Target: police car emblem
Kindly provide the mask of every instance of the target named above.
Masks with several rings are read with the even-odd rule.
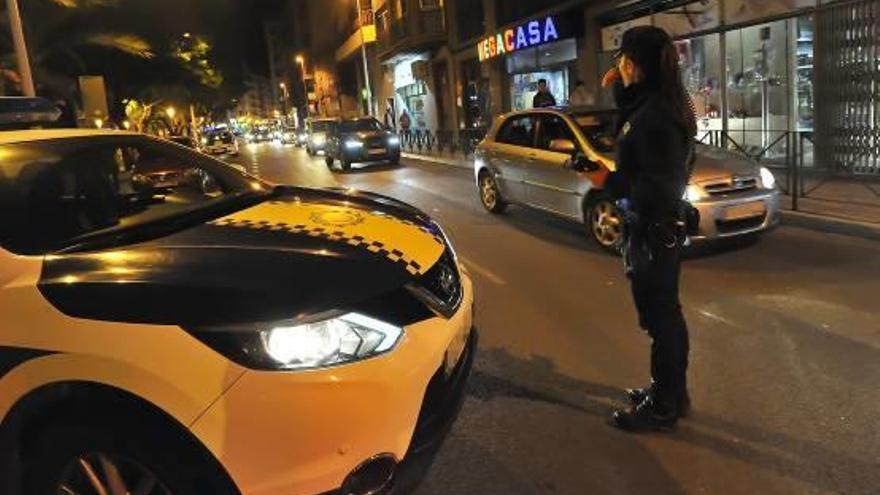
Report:
[[[455,293],[455,275],[449,267],[443,266],[438,277],[438,281],[440,288],[446,295],[452,297]]]
[[[311,213],[310,220],[316,224],[334,227],[345,227],[359,224],[364,221],[364,215],[358,211],[345,209],[340,209]]]

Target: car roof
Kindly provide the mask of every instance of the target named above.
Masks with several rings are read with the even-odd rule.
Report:
[[[27,130],[5,131],[0,132],[0,145],[52,140],[61,139],[88,137],[121,136],[136,136],[139,134],[124,131],[97,129],[40,129],[38,130]]]

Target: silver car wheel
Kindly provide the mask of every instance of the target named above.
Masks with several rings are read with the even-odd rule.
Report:
[[[619,241],[622,235],[622,219],[616,207],[608,200],[599,200],[593,207],[591,214],[590,226],[594,237],[599,244],[606,248],[610,248],[616,245]]]
[[[56,491],[57,495],[172,495],[172,492],[165,487],[154,473],[147,468],[132,460],[118,457],[105,453],[94,453],[81,456],[69,463],[63,471],[61,479]]]
[[[496,209],[498,198],[497,190],[494,181],[490,175],[486,174],[481,178],[480,183],[481,199],[486,209],[491,210]]]

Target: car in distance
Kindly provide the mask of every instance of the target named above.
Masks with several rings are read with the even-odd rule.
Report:
[[[594,241],[605,250],[616,251],[622,234],[622,219],[612,199],[602,188],[609,172],[615,170],[616,110],[589,108],[550,108],[511,113],[498,118],[475,152],[475,176],[481,202],[488,211],[498,214],[510,203],[528,206],[581,222]],[[696,150],[696,165],[684,198],[701,212],[700,231],[689,239],[697,242],[758,234],[774,227],[779,221],[779,195],[773,173],[745,158],[725,150],[698,144]]]
[[[280,133],[280,142],[285,145],[290,144],[296,144],[297,140],[297,130],[293,127],[288,127],[286,126],[281,128]]]
[[[319,153],[324,153],[329,136],[333,131],[340,119],[334,118],[318,118],[316,119],[309,119],[307,123],[307,132],[306,147],[307,153],[311,156],[315,156]]]
[[[245,136],[246,142],[250,144],[254,144],[259,143],[270,141],[273,139],[273,132],[268,126],[260,125],[252,128]]]
[[[227,130],[210,132],[203,136],[201,141],[203,152],[213,155],[232,155],[234,156],[239,154],[239,145],[233,134]]]
[[[372,117],[361,117],[350,119],[346,119],[337,124],[327,140],[325,159],[328,167],[332,167],[337,159],[343,171],[349,171],[353,162],[370,163],[384,161],[395,165],[399,164],[401,156],[400,139],[397,134],[385,127],[376,119]]]
[[[440,227],[421,211],[390,198],[359,192],[268,185],[211,157],[153,137],[103,130],[31,130],[0,133],[0,308],[0,493],[155,494],[362,494],[411,488],[424,474],[458,412],[473,359],[477,332],[472,330],[473,286]]]

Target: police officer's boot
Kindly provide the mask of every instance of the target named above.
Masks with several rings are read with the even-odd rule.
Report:
[[[678,416],[674,401],[667,404],[662,404],[649,395],[643,402],[628,410],[619,410],[615,411],[612,418],[614,426],[625,431],[634,432],[661,431],[672,431],[677,424]]]
[[[649,397],[653,389],[653,384],[646,387],[638,388],[626,389],[625,392],[628,398],[633,405],[636,406],[640,404]],[[686,390],[679,398],[677,406],[679,417],[685,418],[689,416],[691,411],[691,401],[688,393]]]

